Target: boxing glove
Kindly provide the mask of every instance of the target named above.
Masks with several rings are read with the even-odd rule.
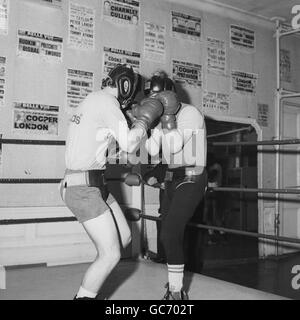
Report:
[[[131,186],[140,186],[142,182],[141,176],[135,173],[128,173],[125,178],[125,181],[124,181],[126,185]]]
[[[177,125],[176,124],[176,114],[180,108],[180,104],[177,97],[176,93],[172,91],[164,91],[157,94],[155,98],[159,100],[162,104],[164,108],[163,116],[161,118],[162,129],[167,129],[169,130],[176,129]]]
[[[175,115],[163,115],[160,120],[162,125],[162,129],[173,130],[177,128],[176,117]]]
[[[162,115],[164,111],[163,105],[161,103],[158,99],[152,98],[146,98],[141,101],[140,106],[135,108],[134,113],[134,115],[136,119],[133,124],[133,127],[140,127],[146,131],[148,131],[152,126]]]
[[[130,126],[132,126],[132,125],[136,120],[136,111],[138,107],[139,109],[139,105],[137,104],[133,104],[131,108],[126,111],[126,117],[129,121]]]

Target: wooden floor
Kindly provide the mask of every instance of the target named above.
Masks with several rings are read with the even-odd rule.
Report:
[[[74,265],[54,267],[48,267],[44,266],[18,269],[11,269],[7,270],[7,290],[0,290],[0,300],[72,300],[80,285],[81,280],[88,265],[83,264],[81,265]],[[113,272],[102,289],[101,295],[107,296],[110,300],[161,300],[165,292],[164,286],[167,281],[166,267],[164,265],[142,260],[143,261],[122,261]],[[192,300],[280,300],[284,298],[252,289],[197,274],[187,273],[186,278],[187,289]]]

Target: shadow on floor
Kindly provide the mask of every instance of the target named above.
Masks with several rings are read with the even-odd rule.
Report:
[[[107,299],[113,295],[118,289],[120,285],[124,283],[126,279],[130,278],[135,272],[139,265],[132,263],[130,268],[124,267],[124,264],[122,264],[118,265],[118,268],[115,268],[106,280],[101,289],[101,291],[97,297],[97,300],[102,300]],[[130,262],[132,260],[128,259],[124,259],[123,262],[127,262],[126,261]]]
[[[293,299],[300,300],[300,253],[289,255],[289,256],[278,258],[271,258],[264,260],[259,260],[255,262],[214,267],[204,267],[201,274],[240,285],[285,297]],[[298,270],[298,275],[292,273],[292,269],[296,266],[299,266]]]
[[[249,238],[236,235],[218,235],[215,237],[208,237],[207,232],[194,231],[190,229],[185,245],[186,259],[186,270],[192,272],[255,289],[274,294],[288,298],[300,300],[300,253],[274,258],[270,258],[263,260],[258,259],[258,240],[254,238]],[[186,279],[186,283],[187,289],[190,285],[191,279]],[[293,275],[292,270],[295,266],[299,266],[294,274]]]

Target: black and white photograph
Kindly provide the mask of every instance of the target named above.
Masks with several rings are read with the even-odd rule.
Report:
[[[206,301],[300,301],[300,0],[0,0],[0,304],[10,301],[96,301],[99,319],[147,319],[164,316],[174,320],[178,315],[185,319],[200,317]],[[209,312],[225,308],[206,304]],[[239,314],[246,313],[246,305]],[[237,310],[231,305],[231,313]]]

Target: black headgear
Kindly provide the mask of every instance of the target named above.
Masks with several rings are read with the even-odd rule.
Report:
[[[160,73],[155,74],[150,80],[146,81],[145,85],[144,92],[145,95],[149,95],[151,93],[157,93],[168,90],[176,92],[176,89],[174,83],[164,72],[160,72]]]
[[[135,73],[130,65],[125,64],[121,65],[118,65],[113,69],[108,74],[107,78],[103,79],[102,84],[102,88],[109,86],[118,88],[118,94],[117,98],[123,108],[125,108],[131,103],[135,96],[137,92],[139,81],[140,80],[139,75]]]

